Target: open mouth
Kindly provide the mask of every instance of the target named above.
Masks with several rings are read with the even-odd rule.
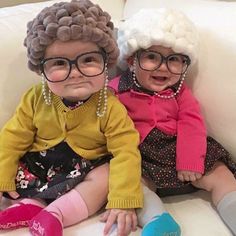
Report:
[[[168,79],[168,77],[164,76],[152,76],[151,78],[157,82],[161,83],[161,84],[165,83]]]

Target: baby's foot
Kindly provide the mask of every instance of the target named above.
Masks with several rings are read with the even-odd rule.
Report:
[[[49,212],[48,212],[45,210],[44,210],[30,220],[29,225],[29,229],[33,236],[51,236],[55,235],[57,236],[61,236],[63,235],[63,231],[61,222],[54,216]]]
[[[40,207],[35,205],[29,204],[18,203],[17,205],[10,207],[0,212],[0,230],[6,230],[19,228],[23,227],[27,227],[28,225],[29,220],[30,220],[42,210],[43,208]]]
[[[171,216],[171,215],[167,213],[163,213],[163,214],[159,216],[153,217],[151,221],[146,224],[143,228],[141,236],[179,236],[181,235],[181,231],[179,226],[176,222]]]

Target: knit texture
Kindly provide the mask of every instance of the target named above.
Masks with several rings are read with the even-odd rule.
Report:
[[[60,97],[53,95],[51,106],[46,105],[42,93],[42,86],[38,85],[31,88],[23,97],[13,118],[9,120],[0,133],[0,191],[10,191],[15,190],[15,178],[19,159],[28,151],[41,151],[53,147],[63,141],[67,142],[70,147],[77,153],[88,160],[94,160],[102,156],[111,153],[113,157],[110,162],[109,189],[107,208],[131,208],[142,207],[142,195],[140,182],[141,174],[141,158],[138,150],[139,138],[138,132],[134,129],[134,125],[129,117],[125,108],[118,100],[115,96],[108,92],[107,113],[101,118],[96,117],[96,109],[99,97],[99,91],[95,94],[81,106],[73,110],[71,110],[64,105]]]

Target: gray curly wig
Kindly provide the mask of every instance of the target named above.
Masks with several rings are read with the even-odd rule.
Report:
[[[114,26],[108,13],[104,11],[97,5],[88,0],[73,0],[70,2],[64,2],[56,3],[49,7],[44,8],[34,19],[27,24],[27,35],[24,41],[24,45],[27,47],[28,67],[33,71],[40,74],[40,62],[44,57],[46,48],[56,40],[64,41],[75,40],[80,40],[94,42],[105,51],[108,57],[107,60],[108,66],[112,66],[116,61],[119,55],[119,50],[113,32]]]

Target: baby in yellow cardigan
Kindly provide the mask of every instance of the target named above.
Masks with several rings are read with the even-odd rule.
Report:
[[[30,232],[34,235],[63,235],[63,228],[77,223],[87,218],[95,213],[107,202],[105,215],[103,220],[107,222],[103,233],[108,233],[113,223],[117,222],[119,235],[126,235],[136,228],[137,220],[135,209],[143,207],[143,195],[140,181],[141,171],[140,154],[138,150],[139,136],[123,105],[107,90],[108,76],[108,69],[116,62],[119,52],[116,42],[113,36],[113,24],[110,20],[110,15],[104,11],[98,6],[89,1],[77,1],[57,3],[42,10],[33,20],[29,22],[25,42],[27,50],[29,68],[42,76],[42,83],[31,88],[24,95],[14,115],[1,130],[0,137],[0,197],[4,196],[14,199],[20,198],[19,202],[0,213],[0,230],[13,229],[21,227],[29,227]],[[129,225],[123,226],[122,221],[130,221]]]

